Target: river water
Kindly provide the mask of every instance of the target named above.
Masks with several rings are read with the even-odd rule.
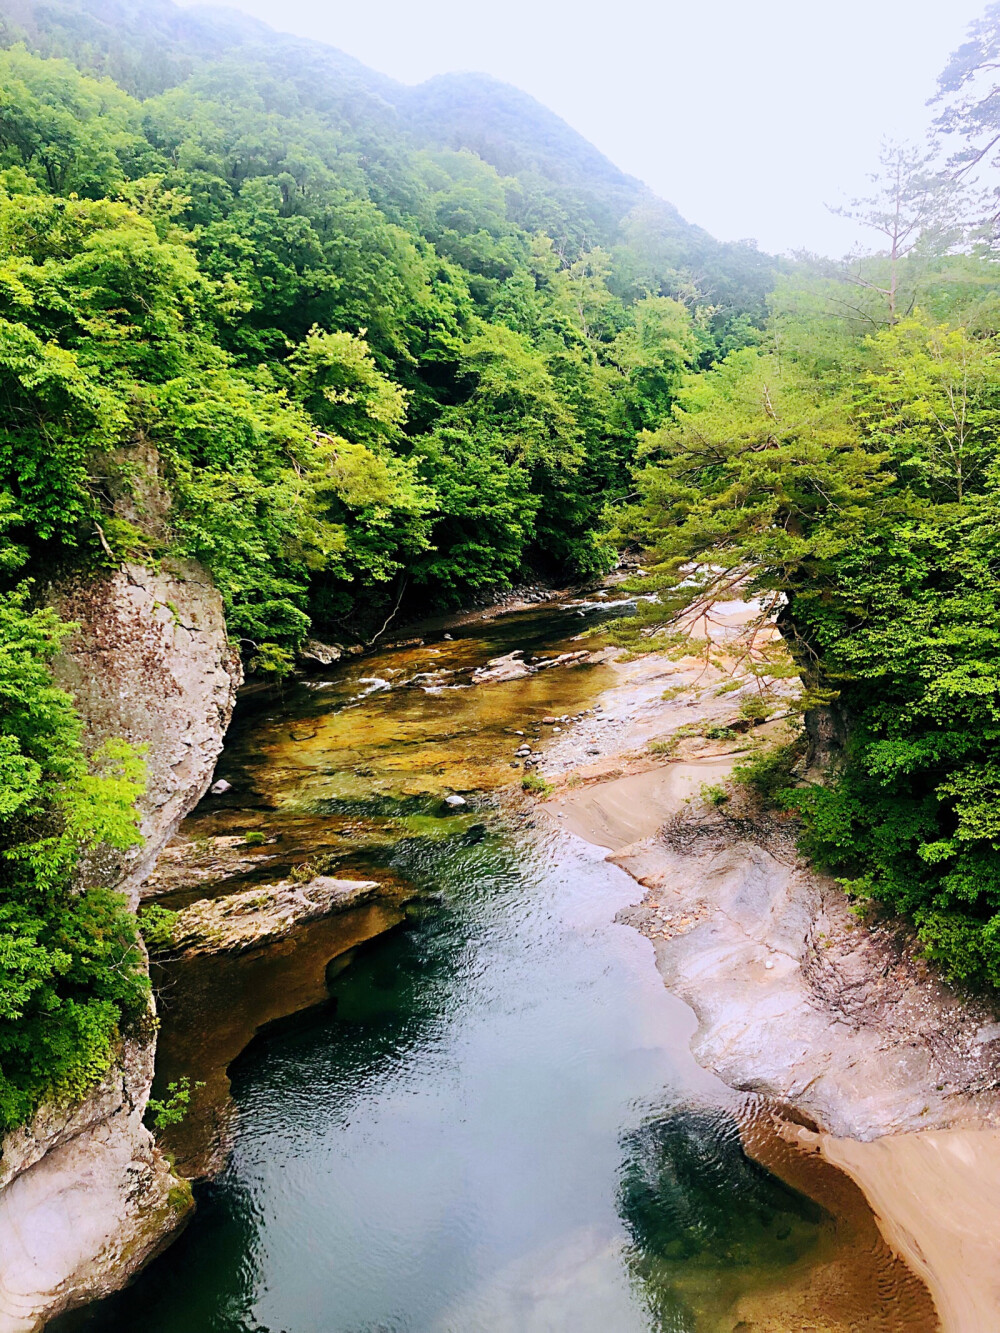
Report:
[[[570,647],[586,621],[572,606],[508,616],[345,664],[263,706],[242,708],[219,770],[234,786],[224,798],[207,798],[180,833],[197,850],[248,832],[266,835],[253,864],[165,895],[174,906],[301,868],[384,879],[398,895],[384,916],[307,926],[293,942],[257,954],[160,966],[162,1080],[185,1072],[202,1081],[190,1124],[175,1132],[174,1152],[193,1162],[208,1131],[232,1134],[232,1152],[221,1174],[198,1189],[198,1210],[183,1236],[123,1294],[72,1319],[72,1327],[150,1333],[684,1333],[816,1329],[916,1330],[935,1327],[922,1290],[885,1248],[857,1192],[832,1170],[785,1163],[780,1179],[743,1150],[754,1109],[693,1063],[688,1046],[695,1019],[661,984],[649,942],[614,917],[641,896],[639,885],[503,789],[521,776],[509,767],[522,730],[532,739],[545,714],[569,715],[591,706],[611,676],[602,665],[558,669],[506,683],[468,686],[469,668],[513,647],[547,655]],[[469,806],[451,815],[441,799],[448,790],[465,793]]]

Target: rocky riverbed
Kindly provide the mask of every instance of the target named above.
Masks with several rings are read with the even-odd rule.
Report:
[[[269,701],[258,696],[237,718],[211,789],[143,884],[144,911],[175,912],[167,951],[153,962],[161,1013],[157,1097],[186,1077],[192,1093],[186,1120],[165,1130],[165,1144],[186,1176],[213,1175],[187,1233],[134,1286],[83,1326],[171,1333],[229,1318],[264,1327],[309,1327],[319,1309],[340,1329],[408,1321],[415,1326],[642,1331],[673,1310],[686,1329],[785,1331],[803,1325],[838,1333],[874,1315],[887,1333],[931,1333],[937,1322],[926,1289],[882,1239],[864,1197],[843,1172],[784,1137],[767,1100],[733,1091],[692,1058],[693,1011],[657,977],[649,943],[614,917],[642,891],[599,850],[561,832],[613,789],[604,822],[627,821],[631,839],[655,832],[676,802],[720,781],[737,750],[778,735],[788,719],[754,726],[713,686],[685,712],[681,735],[664,737],[660,709],[688,671],[696,684],[705,664],[661,659],[611,665],[618,651],[581,634],[607,620],[611,593],[408,636],[365,657],[349,654]],[[565,803],[551,823],[534,797],[556,781]],[[618,708],[624,670],[640,693]],[[646,737],[629,756],[621,747],[632,735]]]

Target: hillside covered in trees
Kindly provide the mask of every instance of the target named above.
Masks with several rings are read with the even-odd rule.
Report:
[[[6,335],[43,376],[6,362],[19,442],[3,466],[23,521],[11,536],[61,557],[141,554],[149,535],[99,520],[103,502],[130,466],[114,452],[139,433],[157,449],[174,504],[160,547],[205,561],[224,591],[232,628],[251,646],[294,647],[310,622],[330,631],[349,623],[358,605],[394,604],[405,582],[416,601],[450,601],[534,567],[574,576],[602,569],[609,555],[596,534],[600,505],[626,488],[637,434],[665,419],[684,371],[746,341],[762,318],[773,266],[750,247],[720,246],[616,169],[558,119],[517,91],[466,75],[408,90],[323,47],[282,37],[235,16],[96,0],[91,5],[37,6],[6,21],[0,153],[8,276],[3,303]]]

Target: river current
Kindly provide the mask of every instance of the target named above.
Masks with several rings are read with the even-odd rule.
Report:
[[[512,752],[549,715],[571,717],[592,705],[611,675],[603,665],[562,668],[502,684],[468,685],[468,668],[515,646],[530,654],[564,652],[592,616],[571,607],[510,615],[344,664],[264,704],[243,706],[219,769],[233,791],[206,799],[180,832],[189,843],[250,832],[272,839],[260,864],[231,880],[167,894],[168,904],[280,877],[296,866],[389,880],[408,896],[384,932],[346,952],[336,924],[305,927],[300,940],[252,955],[158,968],[164,1071],[203,1080],[202,1105],[173,1147],[182,1159],[212,1113],[231,1125],[232,1151],[221,1175],[197,1188],[198,1210],[184,1233],[126,1292],[71,1319],[72,1328],[170,1333],[730,1333],[736,1330],[930,1329],[921,1291],[880,1244],[872,1220],[835,1174],[780,1178],[744,1150],[748,1106],[692,1060],[693,1014],[663,987],[648,940],[614,918],[643,892],[629,877],[510,793]],[[442,796],[461,791],[469,805],[452,814]]]

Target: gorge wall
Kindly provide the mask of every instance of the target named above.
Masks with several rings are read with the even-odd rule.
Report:
[[[86,880],[124,889],[135,908],[140,885],[164,845],[209,786],[242,677],[238,654],[228,641],[220,595],[202,568],[186,561],[156,570],[136,565],[56,586],[49,598],[61,615],[78,626],[54,665],[57,682],[74,696],[92,748],[113,736],[147,748],[148,783],[141,805],[142,847],[130,856],[105,857],[85,867]],[[144,1030],[128,1034],[102,1083],[79,1105],[42,1107],[31,1123],[8,1135],[0,1145],[0,1333],[33,1333],[59,1312],[108,1294],[122,1285],[159,1249],[192,1207],[189,1187],[175,1176],[142,1122],[154,1072],[155,1024],[152,1012]]]

